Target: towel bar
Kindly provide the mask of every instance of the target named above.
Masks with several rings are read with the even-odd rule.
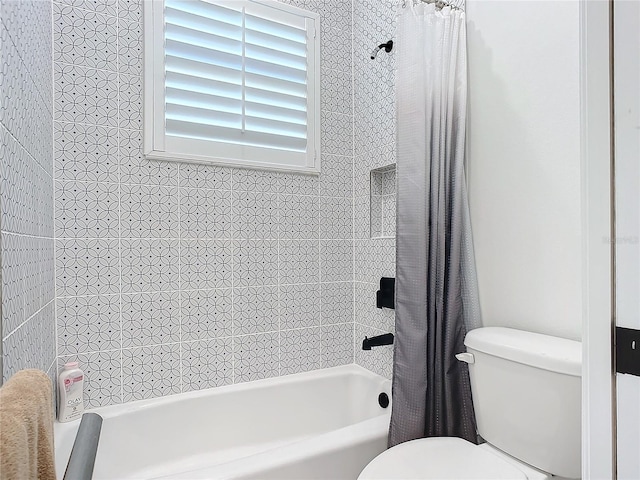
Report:
[[[85,413],[82,417],[74,442],[63,480],[91,480],[93,472],[103,418],[99,415],[94,413]]]

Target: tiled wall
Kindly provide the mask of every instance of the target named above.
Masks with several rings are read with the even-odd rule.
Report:
[[[355,294],[354,298],[355,320],[355,359],[357,363],[375,372],[391,378],[393,347],[385,346],[366,351],[361,350],[361,342],[364,337],[395,331],[394,310],[375,308],[375,293],[379,287],[379,280],[381,276],[395,277],[395,238],[371,238],[370,211],[370,170],[395,164],[394,51],[388,54],[381,50],[375,60],[370,60],[370,53],[375,46],[395,38],[395,13],[397,2],[393,0],[359,0],[354,2],[354,180],[354,217],[355,257],[354,268]]]
[[[51,3],[45,0],[0,0],[0,151],[1,205],[0,220],[2,252],[2,318],[3,380],[22,368],[40,368],[55,377],[55,359],[54,280],[52,120]]]
[[[322,173],[320,177],[147,161],[142,157],[141,6],[135,1],[70,0],[54,4],[55,146],[55,202],[57,330],[60,361],[79,359],[88,376],[86,392],[89,407],[117,403],[353,362],[353,224],[352,220],[353,114],[351,35],[351,0],[296,2],[322,14]]]

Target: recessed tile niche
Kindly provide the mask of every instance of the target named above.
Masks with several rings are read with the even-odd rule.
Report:
[[[370,179],[370,234],[371,238],[394,238],[396,226],[396,165],[392,164],[377,169],[371,170]]]

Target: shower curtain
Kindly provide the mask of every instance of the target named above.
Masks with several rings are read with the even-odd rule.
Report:
[[[397,180],[396,327],[393,382],[393,403],[389,437],[389,447],[416,438],[435,436],[456,436],[477,443],[476,429],[467,364],[456,360],[455,354],[465,351],[463,341],[467,330],[480,325],[480,315],[464,169],[467,81],[465,16],[463,11],[446,7],[438,11],[433,4],[407,2],[400,10],[398,21],[396,93],[397,109]]]

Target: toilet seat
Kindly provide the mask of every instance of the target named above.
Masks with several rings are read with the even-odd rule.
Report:
[[[383,480],[402,479],[443,480],[447,479],[466,480],[527,480],[528,476],[522,470],[488,450],[459,438],[447,437],[435,437],[410,441],[399,445],[385,451],[369,463],[359,476],[357,480]]]

